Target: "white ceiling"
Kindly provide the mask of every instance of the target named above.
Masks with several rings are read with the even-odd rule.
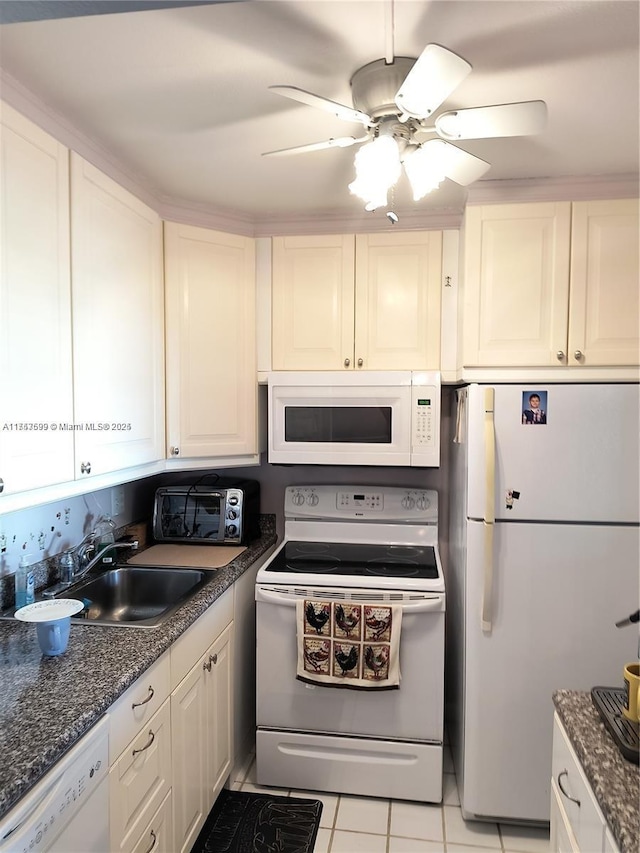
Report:
[[[347,191],[353,176],[354,149],[333,149],[282,158],[263,158],[260,152],[325,140],[332,136],[359,135],[362,128],[268,91],[269,84],[294,85],[351,106],[349,79],[358,67],[385,56],[389,0],[249,0],[211,5],[7,24],[0,27],[0,64],[4,73],[38,97],[77,129],[105,148],[160,200],[240,213],[257,222],[299,217],[361,214],[362,203]],[[438,42],[471,62],[473,71],[442,107],[448,109],[540,99],[548,103],[549,125],[540,136],[469,141],[459,146],[493,164],[484,181],[638,174],[639,149],[639,2],[629,0],[395,0],[394,53],[416,58],[427,43]],[[397,210],[417,207],[426,212],[462,209],[466,191],[449,181],[417,205],[410,202],[405,178],[401,178],[395,200]]]

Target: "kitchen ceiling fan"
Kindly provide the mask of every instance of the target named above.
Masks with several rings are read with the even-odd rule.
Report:
[[[473,69],[467,61],[448,49],[436,44],[428,44],[417,59],[393,56],[393,7],[391,3],[386,56],[359,68],[351,77],[353,108],[294,86],[284,85],[269,86],[271,91],[309,106],[324,110],[346,121],[360,123],[365,129],[364,135],[338,137],[319,142],[266,152],[262,156],[285,156],[331,148],[360,147],[355,158],[356,178],[349,186],[351,192],[363,199],[367,211],[386,206],[389,189],[394,186],[404,168],[411,186],[414,200],[418,201],[447,178],[463,186],[473,183],[488,171],[490,164],[452,143],[462,140],[529,135],[541,132],[546,124],[547,109],[544,101],[539,100],[444,111],[436,115],[440,107]]]

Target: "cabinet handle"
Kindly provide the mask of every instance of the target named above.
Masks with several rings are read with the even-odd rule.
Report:
[[[178,456],[180,451],[179,452],[179,447],[175,446],[171,446],[170,449],[170,455],[174,456]]]
[[[156,833],[152,830],[151,829],[150,834],[152,841],[151,846],[147,849],[146,853],[151,853],[151,852],[154,848],[156,846],[157,838]]]
[[[563,361],[565,358],[565,354],[562,350],[558,350],[556,354],[556,357],[558,361]]]
[[[151,729],[149,732],[149,739],[145,746],[139,749],[134,749],[131,754],[135,757],[136,755],[145,751],[151,746],[155,739],[155,735]]]
[[[348,368],[350,366],[350,362],[351,363],[349,358],[345,358],[344,362],[344,366]]]
[[[4,482],[2,478],[0,478],[0,493],[2,493],[4,488]]]
[[[91,463],[89,462],[82,462],[80,468],[82,474],[90,474],[91,472]]]
[[[134,702],[131,707],[133,711],[137,707],[142,706],[150,702],[154,695],[154,691],[152,687],[153,686],[149,686],[148,691],[149,694],[146,699],[140,702]]]
[[[578,350],[575,350],[573,356],[574,354],[574,359],[578,361],[582,360],[584,356],[583,355],[582,351]]]
[[[217,654],[213,654],[215,655],[209,657],[209,661],[214,665],[216,665],[218,659]]]
[[[561,781],[563,776],[568,776],[568,771],[565,769],[559,773],[557,779],[558,786],[562,794],[569,800],[577,804],[578,808],[581,806],[580,800],[569,795],[565,790],[563,786]]]
[[[361,358],[359,358],[357,362],[357,366],[360,367],[362,367],[364,363],[363,359]]]
[[[208,662],[203,662],[203,670],[205,670],[205,669],[210,672],[212,667],[212,661],[211,657],[210,657]]]

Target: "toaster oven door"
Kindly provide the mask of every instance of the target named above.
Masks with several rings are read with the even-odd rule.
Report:
[[[170,488],[157,489],[154,512],[154,540],[165,542],[196,542],[209,543],[223,541],[225,534],[225,517],[226,495],[224,491]]]

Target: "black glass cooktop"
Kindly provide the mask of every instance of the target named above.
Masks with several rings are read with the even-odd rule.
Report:
[[[288,541],[266,568],[267,572],[309,573],[339,575],[375,575],[387,577],[411,577],[425,579],[436,579],[438,574],[434,548],[430,546],[417,546],[341,543],[323,543]]]

